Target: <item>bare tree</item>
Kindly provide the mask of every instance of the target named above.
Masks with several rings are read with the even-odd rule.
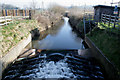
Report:
[[[31,4],[30,8],[31,6],[31,9],[36,9],[37,4],[36,0],[32,0]]]
[[[64,9],[66,8],[56,4],[54,4],[50,6],[49,10],[56,13],[60,13],[60,14],[64,13],[66,9]]]

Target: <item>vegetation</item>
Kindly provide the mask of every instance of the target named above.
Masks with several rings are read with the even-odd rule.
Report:
[[[120,72],[120,69],[120,63],[119,65],[120,57],[120,51],[119,48],[120,50],[119,44],[120,46],[120,37],[119,39],[120,35],[119,34],[118,35],[119,31],[120,30],[116,29],[111,28],[111,26],[108,28],[110,29],[103,27],[106,26],[101,23],[99,23],[98,27],[93,29],[92,32],[92,36],[89,34],[86,35],[95,43],[95,44],[104,54],[117,68]],[[119,71],[118,73],[120,74],[120,73]]]
[[[47,30],[45,29],[49,28],[54,25],[61,20],[61,16],[62,18],[61,14],[64,12],[62,7],[58,6],[57,7],[55,6],[53,7],[49,10],[45,10],[39,13],[35,14],[33,14],[34,16],[33,20],[23,20],[15,21],[11,24],[5,26],[1,26],[1,29],[0,29],[2,40],[0,40],[0,53],[3,53],[1,54],[0,55],[0,56],[4,56],[9,50],[10,52],[10,49],[22,40],[27,37],[29,33],[33,31],[34,29],[38,30],[38,32],[43,30]],[[61,10],[60,11],[60,12],[57,11]],[[35,33],[37,33],[36,31]],[[60,10],[57,10],[58,9]]]
[[[81,32],[83,32],[84,28],[82,27],[84,26],[83,23],[83,18],[81,17],[82,18],[77,18],[74,16],[70,16],[70,20],[69,21],[72,27],[75,28]]]
[[[93,7],[91,6],[72,6],[68,9],[69,13],[69,16],[74,16],[78,18],[79,18],[83,17],[84,13],[93,13],[94,11]]]
[[[53,4],[55,5],[52,5],[49,9],[50,12],[54,12],[56,14],[64,14],[66,10],[67,9],[59,5]]]
[[[1,46],[0,51],[2,54],[0,56],[2,55],[3,56],[14,46],[20,41],[27,37],[31,30],[32,30],[39,26],[38,24],[37,26],[37,21],[33,20],[24,20],[20,21],[15,21],[11,24],[5,26],[1,26],[1,32],[2,36],[1,34],[2,40],[0,42]]]
[[[46,27],[55,25],[55,24],[61,20],[63,13],[64,15],[65,9],[65,8],[58,5],[55,5],[51,6],[48,10],[44,10],[39,13],[36,13],[34,17],[34,19],[36,19],[39,23],[43,23],[41,24]]]

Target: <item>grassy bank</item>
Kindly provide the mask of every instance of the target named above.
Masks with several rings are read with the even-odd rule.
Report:
[[[2,36],[1,34],[2,40],[0,42],[1,46],[0,50],[2,54],[0,54],[0,55],[4,56],[9,50],[19,42],[27,37],[31,30],[37,28],[39,26],[37,22],[38,21],[32,20],[22,20],[20,21],[15,21],[11,24],[5,26],[1,26],[1,32]]]
[[[105,28],[104,26],[106,25],[99,23],[98,27],[93,29],[92,32],[92,36],[89,35],[91,34],[87,34],[87,35],[95,44],[104,54],[116,67],[118,70],[119,71],[118,74],[120,74],[120,63],[119,65],[120,57],[120,45],[119,47],[120,43],[120,38],[118,37],[120,37],[118,32],[120,32],[119,30],[115,29],[108,27],[110,28]]]
[[[0,43],[0,57],[4,56],[7,52],[9,52],[12,47],[13,47],[22,40],[26,38],[30,32],[36,35],[36,33],[39,33],[39,31],[42,31],[47,29],[53,26],[54,26],[61,20],[62,16],[61,14],[63,14],[60,12],[64,12],[64,9],[60,7],[57,7],[57,9],[55,7],[51,7],[53,8],[50,8],[50,10],[46,10],[40,13],[37,13],[32,16],[34,17],[33,20],[21,20],[15,21],[12,23],[8,25],[4,26],[0,26],[0,38],[1,36]],[[58,11],[60,10],[56,10],[59,8],[60,9],[61,9],[59,13]]]

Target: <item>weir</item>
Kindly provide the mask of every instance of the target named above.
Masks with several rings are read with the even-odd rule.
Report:
[[[2,80],[6,80],[13,79],[11,80],[18,79],[32,80],[39,79],[46,79],[71,80],[81,80],[79,79],[86,80],[105,80],[106,78],[106,74],[100,62],[93,57],[91,49],[90,49],[83,44],[84,43],[82,39],[79,34],[76,33],[71,27],[68,22],[69,18],[65,17],[64,19],[64,23],[62,26],[58,26],[57,29],[52,28],[46,32],[40,33],[41,36],[35,39],[32,42],[32,48],[36,48],[34,49],[32,49],[28,54],[27,51],[22,55],[19,56],[14,63],[4,71],[2,76]],[[43,37],[41,38],[42,35],[44,38]]]

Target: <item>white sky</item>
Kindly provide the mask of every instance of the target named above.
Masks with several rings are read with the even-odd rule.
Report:
[[[89,5],[93,5],[91,6],[100,4],[103,5],[110,5],[110,4],[112,1],[112,0],[35,0],[33,1],[37,2],[37,7],[41,7],[42,1],[44,3],[44,7],[46,7],[50,4],[54,3],[59,4],[63,6],[67,6],[76,5],[74,6],[82,5],[86,5],[84,4]],[[0,3],[10,4],[20,7],[29,7],[32,1],[33,0],[0,0]],[[112,2],[116,2],[120,1],[120,0],[113,0],[114,1]]]

